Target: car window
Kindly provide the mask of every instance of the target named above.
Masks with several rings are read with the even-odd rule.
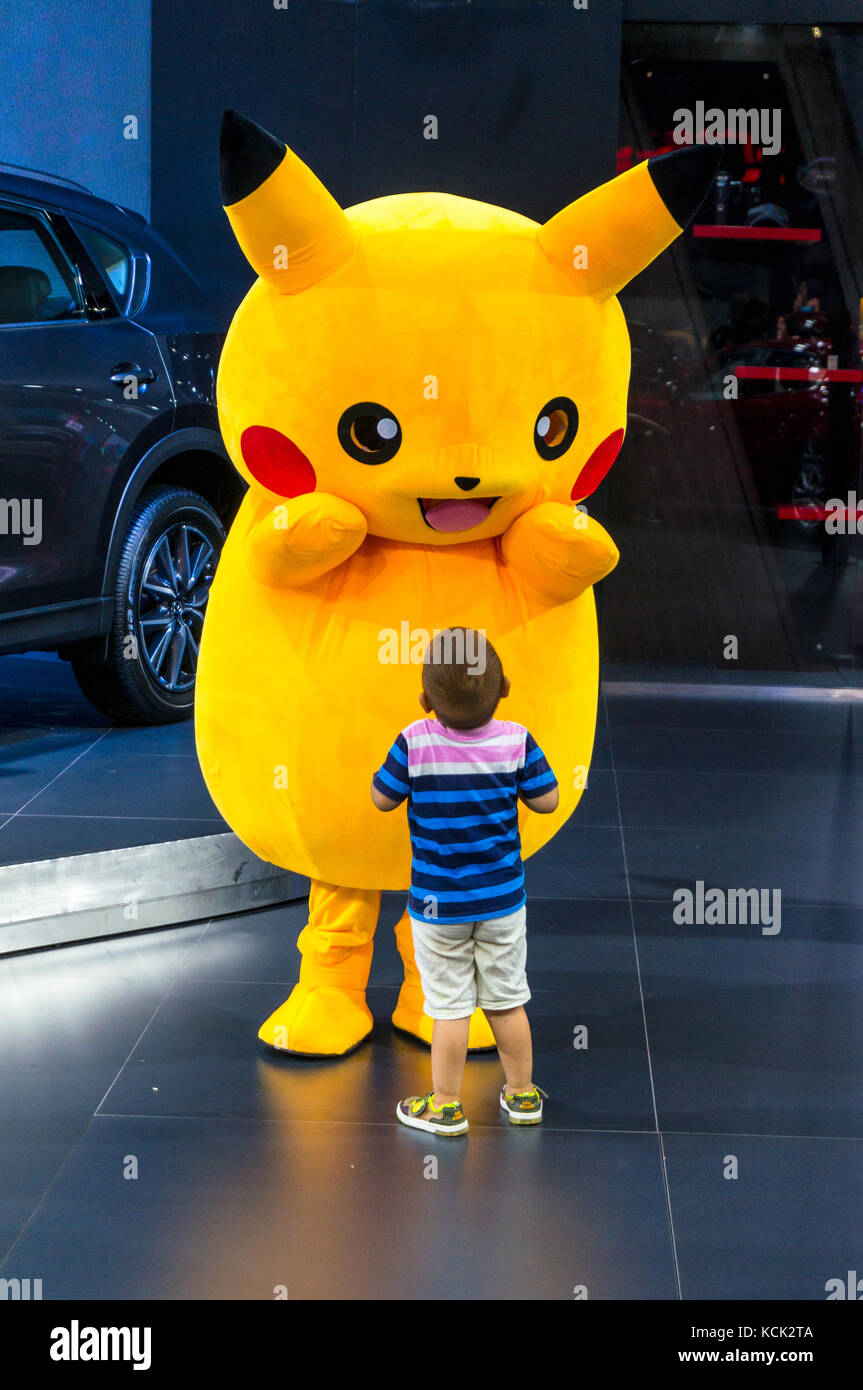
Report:
[[[738,349],[728,354],[728,361],[736,366],[763,365],[767,359],[767,350],[763,347],[751,347],[743,349]]]
[[[112,287],[120,306],[124,306],[130,285],[130,257],[126,248],[102,232],[87,224],[76,222],[75,229],[96,265],[100,268]]]
[[[817,367],[825,365],[817,352],[808,347],[794,346],[790,348],[771,350],[768,359],[768,365],[783,367]]]
[[[82,318],[85,313],[79,285],[69,263],[47,228],[37,217],[9,208],[0,208],[0,324],[25,324]]]

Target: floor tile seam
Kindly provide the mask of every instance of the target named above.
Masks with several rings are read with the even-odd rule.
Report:
[[[614,753],[614,739],[609,731],[609,757],[612,764],[615,794],[617,804],[621,850],[629,911],[633,951],[634,951],[640,1004],[642,1015],[642,1024],[650,1086],[650,1091],[657,1136],[658,1155],[664,1195],[675,1282],[678,1300],[682,1300],[682,1287],[668,1177],[664,1160],[664,1152],[661,1136],[647,1018],[647,1012],[641,973],[635,915],[632,903],[631,886],[620,802],[620,793]]]
[[[86,1126],[82,1132],[69,1148],[63,1158],[54,1175],[31,1211],[5,1255],[0,1260],[0,1276],[29,1228],[46,1202],[53,1188],[58,1181],[65,1167],[76,1151],[84,1143],[96,1116],[92,1112],[88,1117]]]
[[[863,1135],[825,1134],[814,1135],[803,1132],[784,1132],[722,1129],[712,1130],[689,1130],[663,1126],[658,1132],[651,1128],[618,1128],[609,1126],[553,1125],[544,1120],[535,1131],[589,1136],[624,1135],[655,1139],[658,1134],[667,1137],[692,1138],[773,1140],[787,1142],[815,1142],[835,1144],[863,1144]],[[242,1125],[253,1127],[271,1127],[284,1131],[286,1125],[325,1125],[348,1127],[396,1128],[399,1124],[395,1119],[369,1120],[301,1117],[222,1115],[153,1111],[149,1112],[99,1111],[89,1115],[87,1126],[74,1145],[80,1143],[96,1121],[108,1119]],[[471,1121],[472,1127],[503,1134],[510,1134],[510,1126],[491,1122]]]
[[[170,995],[177,981],[173,978],[171,979],[156,1005],[134,1041],[130,1050],[94,1110],[94,1115],[98,1114],[102,1105],[122,1074],[159,1011]]]
[[[51,786],[93,748],[97,746],[107,735],[107,729],[102,734],[85,748],[62,769],[44,786],[31,797],[14,813],[9,816],[0,826],[0,832],[14,819],[22,813],[25,809],[29,805]]]
[[[146,1120],[232,1124],[270,1127],[285,1132],[286,1117],[272,1116],[227,1116],[157,1112],[114,1112],[102,1111],[95,1114],[91,1119]],[[287,1119],[288,1125],[355,1127],[387,1128],[401,1134],[402,1128],[393,1115],[392,1119],[371,1120],[300,1117]],[[655,1139],[657,1133],[652,1129],[618,1129],[606,1126],[598,1128],[552,1125],[544,1120],[539,1127],[528,1127],[537,1132],[592,1135],[627,1135]],[[470,1120],[470,1127],[504,1135],[519,1127],[501,1123]]]

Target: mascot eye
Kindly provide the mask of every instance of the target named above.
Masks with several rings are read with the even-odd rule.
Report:
[[[362,402],[349,407],[342,415],[338,424],[338,437],[343,448],[350,456],[366,464],[379,464],[390,460],[399,449],[402,438],[400,426],[394,416],[381,405],[371,402]]]
[[[534,442],[540,457],[551,460],[561,457],[570,446],[574,439],[578,430],[579,418],[577,407],[571,399],[562,396],[550,400],[540,413],[535,425]]]

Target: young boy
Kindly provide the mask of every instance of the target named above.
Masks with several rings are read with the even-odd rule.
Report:
[[[435,636],[425,653],[420,704],[428,716],[402,730],[372,782],[371,797],[378,810],[392,811],[407,797],[413,859],[408,909],[411,918],[416,961],[425,998],[425,1012],[434,1020],[431,1053],[433,1091],[400,1101],[396,1113],[401,1123],[436,1134],[459,1135],[469,1130],[460,1099],[472,1012],[482,1007],[493,1032],[506,1078],[499,1102],[513,1125],[541,1122],[543,1094],[533,1083],[531,1033],[523,1005],[531,998],[526,979],[525,891],[517,813],[519,797],[532,810],[546,815],[558,807],[558,783],[540,748],[525,727],[493,718],[500,699],[509,695],[510,683],[491,644],[475,630],[454,628]]]

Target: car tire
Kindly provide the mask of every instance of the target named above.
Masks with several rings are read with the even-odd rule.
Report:
[[[214,508],[197,492],[177,486],[158,486],[144,492],[130,520],[115,577],[114,611],[105,660],[93,661],[77,655],[70,658],[74,674],[87,699],[116,723],[139,725],[180,721],[192,715],[197,655],[209,589],[226,533]]]
[[[823,507],[827,500],[828,467],[822,446],[817,438],[809,437],[805,441],[796,461],[795,471],[791,481],[790,500],[792,505],[802,506],[809,505]],[[814,539],[824,534],[824,520],[807,521],[798,520],[792,523],[792,532],[802,539]]]

